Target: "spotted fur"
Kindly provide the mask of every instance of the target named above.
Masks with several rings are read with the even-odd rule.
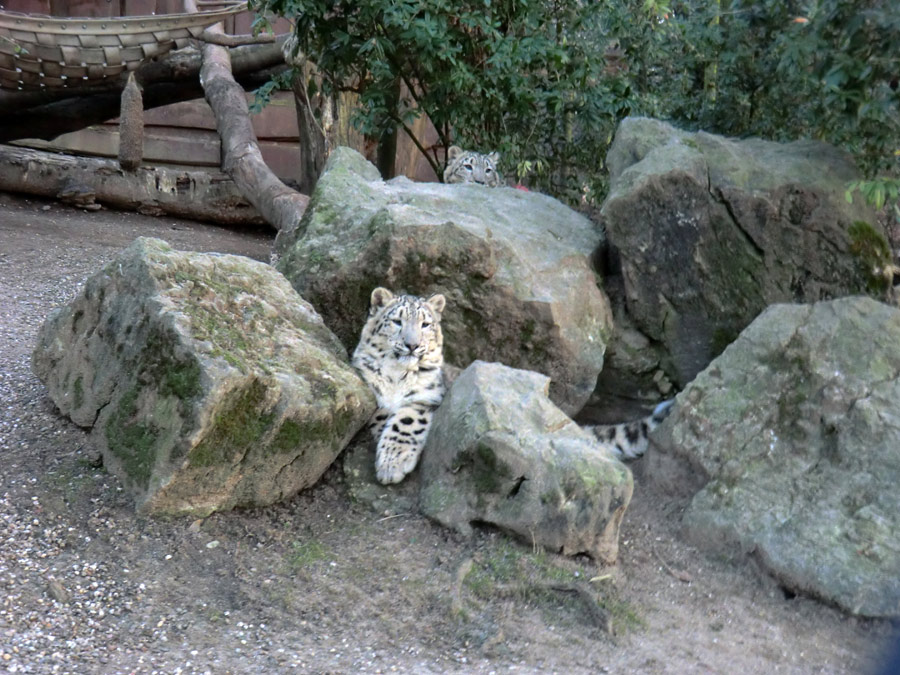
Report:
[[[444,395],[441,316],[445,306],[445,297],[439,294],[426,299],[408,295],[395,296],[391,291],[379,287],[372,292],[368,317],[351,362],[375,394],[378,407],[370,422],[370,429],[376,444],[376,476],[382,484],[398,483],[415,468],[425,443],[433,415]]]
[[[447,165],[444,171],[443,178],[445,183],[472,183],[484,185],[490,187],[495,187],[503,185],[503,178],[496,166],[500,158],[499,153],[493,152],[487,155],[475,152],[463,150],[457,146],[453,146],[448,149],[447,158]]]
[[[643,456],[648,446],[648,435],[668,416],[674,399],[658,404],[651,415],[635,421],[610,425],[595,425],[583,427],[593,434],[604,448],[620,459],[633,459]]]

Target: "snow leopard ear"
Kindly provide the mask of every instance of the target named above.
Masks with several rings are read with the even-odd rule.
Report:
[[[381,287],[377,287],[371,294],[370,302],[372,307],[382,307],[387,305],[394,297],[393,293],[388,289]]]
[[[445,307],[446,301],[444,294],[435,294],[427,299],[427,303],[435,313],[439,316],[441,315]]]
[[[447,155],[447,161],[448,163],[452,161],[464,152],[459,146],[454,145],[448,148]]]
[[[495,151],[492,152],[487,155],[488,159],[492,161],[495,165],[499,163],[500,159],[501,156],[499,152]]]

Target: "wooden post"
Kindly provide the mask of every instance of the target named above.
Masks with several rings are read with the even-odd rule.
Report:
[[[118,161],[123,170],[132,171],[138,168],[142,162],[143,152],[143,139],[144,129],[142,93],[132,71],[129,75],[121,96]]]

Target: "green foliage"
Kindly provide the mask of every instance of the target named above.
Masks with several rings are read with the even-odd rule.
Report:
[[[273,93],[280,90],[290,90],[291,86],[290,83],[292,75],[291,71],[287,71],[276,75],[256,90],[254,100],[249,107],[251,114],[259,114],[263,108],[270,103],[271,99]]]
[[[361,98],[351,122],[363,133],[377,139],[401,129],[411,134],[411,124],[420,114],[427,113],[437,129],[444,149],[455,143],[471,149],[502,152],[504,165],[526,172],[532,185],[577,199],[581,189],[580,174],[598,168],[597,148],[606,148],[618,120],[630,111],[628,90],[617,75],[605,72],[601,18],[604,3],[584,3],[577,0],[536,1],[436,0],[256,0],[254,9],[286,16],[294,21],[300,51],[317,64],[325,93],[352,89]],[[440,176],[438,154],[425,153]]]
[[[633,84],[646,112],[668,118],[683,126],[738,136],[753,135],[783,141],[806,137],[817,138],[848,148],[868,175],[896,168],[895,152],[900,144],[900,96],[896,55],[900,52],[900,14],[878,0],[820,0],[809,2],[782,0],[722,0],[710,3],[691,1],[671,3],[673,14],[651,35],[623,27],[626,51],[640,60]]]
[[[886,202],[897,202],[900,197],[900,179],[893,179],[886,176],[868,181],[853,181],[846,190],[845,197],[848,203],[852,203],[854,192],[859,191],[867,203],[879,210],[883,208]]]
[[[411,133],[411,123],[424,112],[433,120],[444,148],[454,143],[473,150],[502,152],[502,169],[529,185],[575,203],[604,196],[603,160],[619,120],[632,113],[660,117],[683,127],[736,136],[753,135],[781,141],[815,137],[850,149],[868,176],[897,173],[897,151],[900,146],[900,92],[897,56],[900,52],[900,13],[881,0],[604,0],[586,3],[576,0],[253,0],[254,8],[294,20],[300,51],[317,64],[326,93],[350,89],[360,96],[352,122],[363,133],[382,140],[398,129]],[[440,176],[439,157],[414,139]]]
[[[867,284],[867,290],[871,293],[883,293],[889,290],[891,277],[885,276],[884,271],[892,263],[892,254],[890,246],[887,240],[881,232],[865,221],[855,221],[847,231],[850,238],[850,250],[856,258]]]

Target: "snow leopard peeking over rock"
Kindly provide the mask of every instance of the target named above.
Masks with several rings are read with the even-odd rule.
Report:
[[[448,149],[447,158],[447,165],[443,174],[444,183],[471,183],[483,185],[490,187],[496,187],[504,185],[502,176],[496,167],[500,157],[499,153],[493,152],[486,154],[463,150],[457,146],[452,146]]]

